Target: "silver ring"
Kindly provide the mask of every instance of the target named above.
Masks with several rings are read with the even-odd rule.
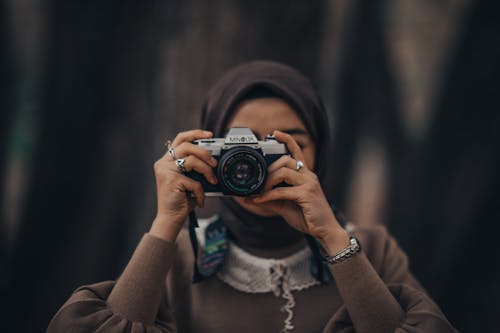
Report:
[[[299,172],[300,172],[300,170],[304,167],[304,163],[302,161],[298,160],[296,162],[296,171]]]
[[[169,147],[167,152],[170,157],[172,157],[173,160],[176,160],[174,153],[174,149],[173,147]]]
[[[179,159],[176,159],[175,162],[176,166],[180,172],[185,173],[187,171],[184,165],[185,161],[185,159],[181,159],[183,158]]]

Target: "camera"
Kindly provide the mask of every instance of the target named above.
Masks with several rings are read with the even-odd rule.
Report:
[[[201,183],[204,191],[207,196],[223,196],[227,195],[246,196],[260,193],[264,185],[267,178],[267,169],[269,165],[284,155],[290,154],[284,144],[277,142],[273,136],[269,135],[262,141],[259,141],[250,129],[241,127],[243,128],[230,128],[227,134],[224,138],[203,139],[193,141],[193,143],[204,149],[209,150],[211,154],[218,162],[217,166],[213,170],[218,182],[215,186],[205,179],[203,175],[195,171],[186,173],[187,176]]]

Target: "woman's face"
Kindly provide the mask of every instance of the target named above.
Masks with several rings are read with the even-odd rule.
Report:
[[[309,169],[314,169],[315,151],[315,145],[307,131],[305,126],[299,117],[287,103],[278,98],[260,98],[242,102],[237,108],[228,123],[227,129],[234,127],[247,127],[252,130],[259,140],[263,140],[267,134],[272,134],[275,129],[290,134],[302,149],[305,158],[304,162]],[[271,216],[275,214],[262,206],[244,202],[244,198],[240,197],[234,197],[235,201],[241,206],[255,214],[262,216]]]

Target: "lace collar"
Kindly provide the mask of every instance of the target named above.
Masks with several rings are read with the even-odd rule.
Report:
[[[240,291],[251,293],[261,293],[272,292],[279,297],[284,289],[293,291],[306,289],[312,286],[320,284],[310,273],[311,250],[307,247],[288,257],[279,259],[263,258],[252,255],[231,242],[226,257],[225,263],[221,270],[217,273],[217,277],[230,286]]]

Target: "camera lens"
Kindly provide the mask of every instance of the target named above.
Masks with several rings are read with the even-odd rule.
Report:
[[[254,169],[252,165],[246,161],[237,161],[232,167],[232,169],[227,171],[232,183],[238,184],[244,186],[251,182],[254,177]]]
[[[259,151],[252,148],[239,146],[231,149],[222,156],[218,166],[218,177],[221,181],[225,193],[242,196],[251,194],[259,191],[263,185],[267,174],[267,165],[262,155]]]

